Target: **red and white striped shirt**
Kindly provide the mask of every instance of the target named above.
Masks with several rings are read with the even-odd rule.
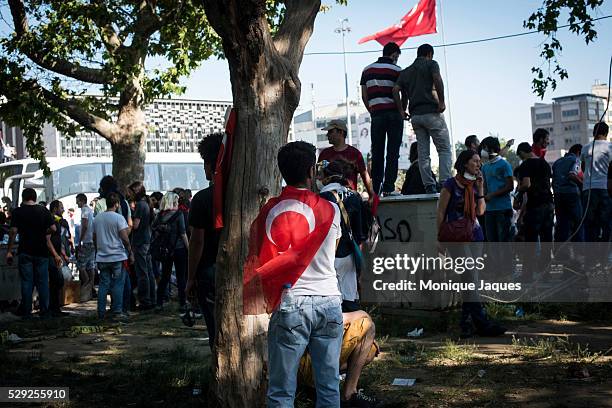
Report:
[[[374,115],[380,112],[395,110],[396,108],[393,98],[392,90],[401,71],[400,67],[392,62],[392,59],[388,57],[380,57],[376,62],[365,67],[362,73],[360,84],[367,86],[367,98],[371,114]]]

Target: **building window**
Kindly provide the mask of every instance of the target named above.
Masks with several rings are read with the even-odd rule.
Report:
[[[542,113],[536,114],[536,121],[548,120],[552,119],[552,112],[545,112],[547,113]]]
[[[565,118],[576,116],[579,116],[579,109],[573,109],[569,110],[566,110],[562,111],[562,116]]]

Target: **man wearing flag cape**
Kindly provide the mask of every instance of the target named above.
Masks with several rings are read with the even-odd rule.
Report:
[[[267,394],[269,407],[293,407],[300,359],[307,348],[311,356],[317,390],[317,407],[340,406],[339,379],[339,361],[343,330],[343,320],[341,308],[341,296],[334,266],[335,250],[341,234],[339,208],[311,191],[315,174],[316,148],[305,142],[298,141],[287,144],[280,149],[278,155],[279,169],[287,185],[278,197],[273,198],[264,206],[251,226],[249,254],[244,266],[244,281],[243,304],[245,314],[272,313],[268,334],[269,385]],[[283,288],[291,284],[292,300],[280,302]]]

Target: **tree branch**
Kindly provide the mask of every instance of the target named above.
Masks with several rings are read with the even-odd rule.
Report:
[[[73,120],[85,128],[98,134],[110,142],[114,141],[113,137],[116,127],[114,124],[104,119],[90,113],[84,109],[78,99],[72,98],[68,100],[60,97],[54,93],[39,85],[38,85],[40,92],[48,102],[57,107]]]
[[[285,0],[286,9],[284,18],[278,31],[274,38],[274,45],[280,54],[284,57],[288,59],[292,67],[298,68],[300,66],[305,48],[312,34],[315,20],[321,6],[321,0]]]
[[[59,58],[55,58],[47,53],[42,53],[30,44],[23,44],[19,47],[31,60],[41,67],[62,75],[67,76],[85,82],[97,84],[102,84],[106,82],[106,75],[104,71],[99,69],[84,67],[66,60]],[[15,33],[18,40],[24,40],[26,36],[30,33],[28,21],[24,5],[21,0],[8,0],[15,28]]]
[[[117,33],[112,26],[106,16],[107,15],[101,13],[101,10],[106,10],[105,2],[100,0],[96,0],[95,3],[97,7],[102,9],[92,12],[90,17],[99,29],[101,39],[109,53],[114,54],[117,50],[123,46],[123,44]]]
[[[265,0],[199,0],[203,5],[210,24],[222,40],[225,57],[229,60],[234,59],[236,64],[247,70],[249,63],[256,64],[266,48],[274,48],[272,42],[269,26],[266,19],[266,7]]]

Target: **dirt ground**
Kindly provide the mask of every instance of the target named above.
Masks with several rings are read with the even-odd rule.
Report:
[[[507,335],[497,338],[475,338],[459,341],[452,319],[445,330],[426,327],[423,337],[411,339],[404,334],[414,328],[408,320],[374,314],[382,354],[363,371],[360,388],[384,402],[384,407],[599,407],[612,406],[612,322],[578,322],[565,320],[513,319],[504,322],[509,329]],[[0,314],[0,330],[18,335],[23,341],[15,343],[6,341],[0,347],[0,386],[70,386],[70,402],[42,405],[58,407],[135,407],[144,406],[207,407],[207,388],[210,378],[210,352],[208,346],[208,334],[200,319],[192,329],[183,325],[174,306],[161,313],[132,313],[127,323],[100,322],[94,316],[95,302],[66,307],[71,316],[51,320],[22,322],[8,313]],[[296,407],[312,407],[309,390],[299,390]],[[413,386],[391,386],[395,378],[417,379]]]

